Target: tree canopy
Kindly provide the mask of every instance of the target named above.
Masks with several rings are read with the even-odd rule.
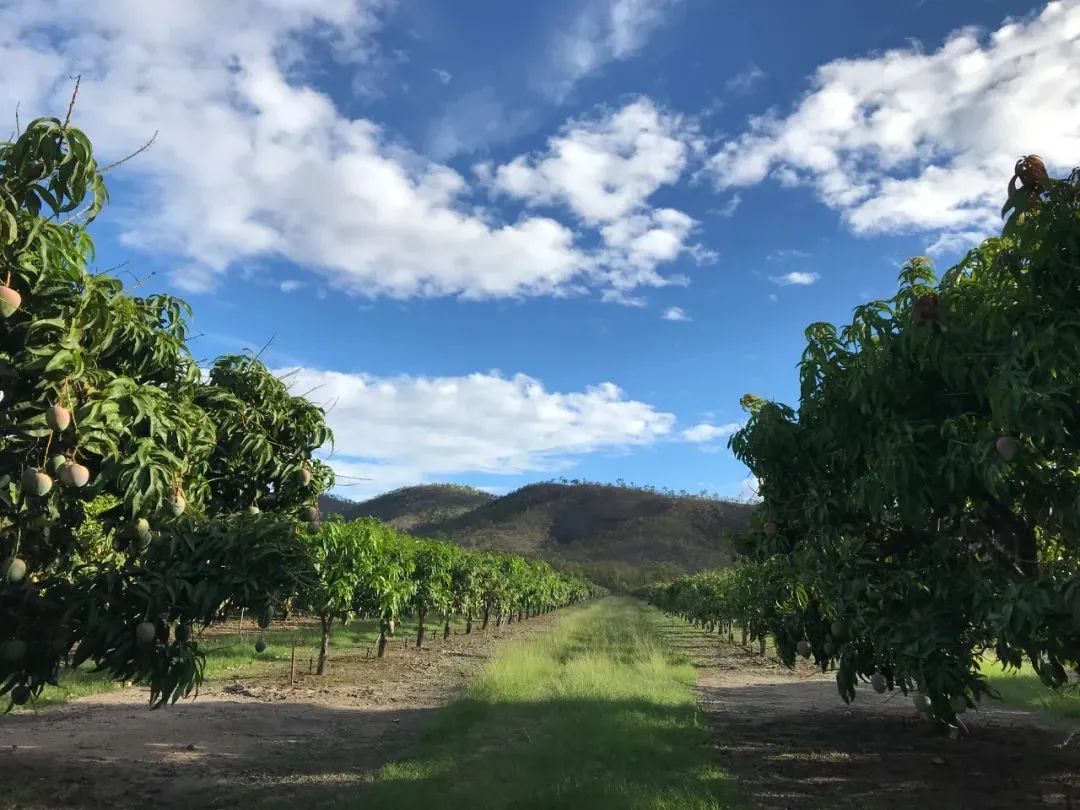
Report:
[[[850,700],[860,677],[921,693],[920,708],[946,721],[990,691],[979,665],[987,652],[1011,667],[1028,660],[1046,684],[1059,687],[1080,661],[1080,259],[1080,170],[1061,180],[1050,179],[1037,155],[1017,162],[1001,235],[986,239],[938,280],[925,257],[905,263],[895,297],[859,306],[847,327],[812,323],[800,366],[800,402],[796,408],[750,395],[743,398],[749,421],[729,442],[735,454],[759,480],[762,504],[753,528],[741,542],[761,586],[768,627],[785,662],[793,663],[800,642],[821,666],[836,665],[840,694]]]

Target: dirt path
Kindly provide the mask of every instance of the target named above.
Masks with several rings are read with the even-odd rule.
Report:
[[[859,688],[855,703],[846,706],[839,698],[834,679],[804,664],[794,672],[712,637],[669,631],[669,640],[699,665],[698,697],[716,732],[718,764],[738,777],[744,795],[761,808],[859,808],[865,810],[906,807],[984,810],[991,808],[1080,808],[1080,730],[1049,722],[1032,714],[992,703],[964,716],[972,736],[956,741],[936,735],[904,696],[879,696],[867,687]]]
[[[458,635],[416,650],[395,639],[383,661],[358,655],[332,660],[330,673],[322,678],[302,675],[291,689],[282,674],[213,684],[194,699],[152,712],[146,708],[147,692],[137,689],[99,695],[39,713],[0,717],[0,807],[37,808],[82,807],[138,807],[171,808],[332,807],[348,802],[358,785],[415,741],[435,711],[460,692],[475,670],[507,641],[547,632],[557,620],[557,613],[481,633]]]

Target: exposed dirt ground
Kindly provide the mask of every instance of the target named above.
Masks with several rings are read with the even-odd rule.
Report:
[[[957,740],[937,735],[902,694],[880,696],[862,686],[853,705],[842,703],[833,678],[804,663],[793,673],[779,664],[710,637],[670,631],[669,641],[699,666],[698,697],[715,730],[718,764],[737,777],[742,793],[759,808],[856,808],[871,810],[902,807],[985,810],[989,808],[1080,808],[1080,729],[985,700],[980,710],[963,715],[971,736]]]
[[[405,754],[437,710],[461,690],[473,674],[506,640],[544,633],[553,626],[558,614],[433,643],[418,651],[396,638],[382,661],[357,654],[332,660],[330,673],[322,678],[300,674],[296,686],[288,687],[286,671],[262,677],[215,683],[195,700],[150,713],[144,691],[135,689],[105,694],[37,713],[0,718],[0,807],[34,808],[87,807],[223,808],[340,806],[388,760]],[[949,810],[1000,808],[1080,808],[1080,730],[1027,713],[991,704],[965,716],[972,735],[957,741],[936,734],[903,696],[879,696],[863,687],[850,707],[839,700],[833,679],[804,664],[792,673],[776,662],[702,634],[671,626],[664,629],[670,644],[697,664],[699,700],[715,729],[717,764],[738,778],[740,792],[759,808],[941,808]]]
[[[204,688],[198,698],[150,712],[146,690],[132,688],[81,700],[39,713],[0,717],[0,807],[37,808],[83,807],[228,808],[304,806],[305,810],[336,805],[352,796],[351,786],[361,784],[417,739],[434,712],[462,689],[474,671],[507,641],[546,632],[557,620],[556,613],[501,627],[429,642],[420,651],[396,637],[382,661],[359,654],[331,660],[330,672],[321,678],[300,674],[294,687],[287,685],[287,669],[271,676],[219,682]]]

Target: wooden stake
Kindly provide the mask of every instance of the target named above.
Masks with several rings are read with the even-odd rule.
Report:
[[[294,685],[295,681],[296,645],[295,647],[295,643],[292,647],[291,655],[289,680],[290,686]]]

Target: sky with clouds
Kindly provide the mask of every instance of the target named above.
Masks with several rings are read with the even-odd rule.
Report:
[[[123,264],[122,278],[185,296],[196,310],[192,349],[199,358],[265,346],[263,357],[300,392],[327,406],[337,441],[326,451],[341,476],[340,494],[357,499],[420,481],[457,481],[500,491],[550,477],[615,480],[746,497],[753,489],[725,444],[743,417],[737,401],[746,391],[794,403],[805,325],[818,320],[844,321],[863,300],[891,295],[903,259],[928,252],[944,270],[978,239],[993,232],[1013,164],[1020,154],[1039,153],[1057,174],[1080,162],[1080,0],[1044,3],[997,0],[724,4],[676,0],[558,0],[532,4],[431,0],[17,0],[0,0],[0,108],[10,119],[63,114],[76,73],[83,77],[74,121],[91,136],[104,163],[122,157],[158,133],[152,147],[109,175],[112,203],[93,227],[100,269]]]

